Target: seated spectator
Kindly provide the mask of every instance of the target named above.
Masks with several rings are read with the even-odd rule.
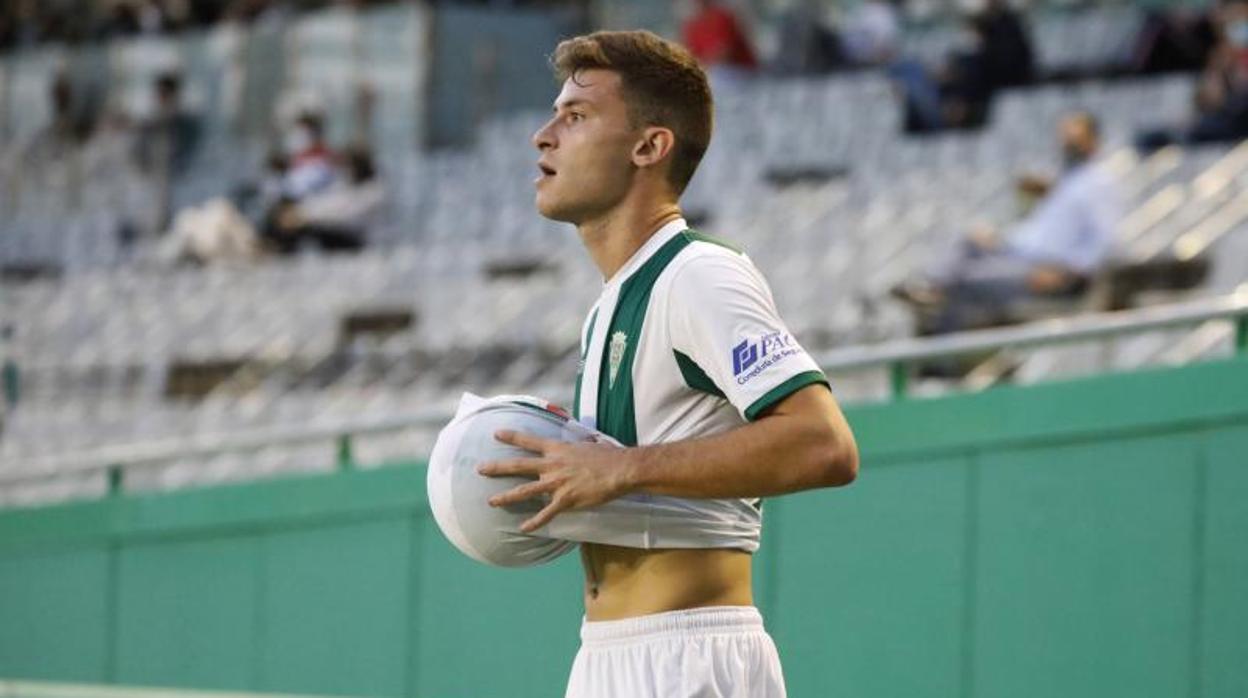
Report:
[[[1149,12],[1137,37],[1133,48],[1131,65],[1133,72],[1144,74],[1159,74],[1175,72],[1198,72],[1208,63],[1209,57],[1218,40],[1217,28],[1210,13],[1186,8],[1174,8]]]
[[[1032,83],[1035,78],[1034,54],[1028,32],[1020,15],[1004,0],[988,0],[984,10],[977,18],[980,27],[979,32],[982,36],[982,59],[985,65],[986,82],[991,92]]]
[[[823,22],[811,0],[802,0],[783,13],[780,20],[778,48],[769,62],[768,68],[776,74],[785,75],[812,75],[825,74],[849,64],[842,46],[842,40],[833,27]]]
[[[296,201],[325,190],[334,184],[336,176],[333,153],[326,143],[323,116],[314,112],[305,112],[297,118],[286,138],[286,161],[281,183],[281,193],[287,199]]]
[[[755,52],[739,20],[733,11],[715,0],[697,0],[695,13],[685,21],[682,27],[683,42],[693,55],[706,67],[713,82],[730,83],[754,71],[758,66]]]
[[[1003,236],[987,229],[977,230],[965,240],[946,263],[927,273],[926,278],[898,286],[893,293],[919,308],[922,334],[946,333],[999,322],[1021,302],[1042,298],[1076,297],[1107,261],[1121,211],[1118,193],[1110,174],[1094,159],[1099,149],[1098,125],[1093,115],[1082,112],[1063,117],[1059,130],[1066,169],[1030,213]],[[1029,178],[1024,185],[1037,188],[1036,178]]]
[[[899,51],[902,29],[898,6],[901,0],[867,0],[856,7],[846,19],[843,35],[843,46],[847,59],[854,64],[867,66],[883,64],[893,59]]]
[[[927,133],[953,129],[981,128],[987,121],[992,99],[1000,89],[1028,84],[1034,80],[1034,57],[1026,30],[1019,16],[1003,2],[992,0],[981,13],[965,16],[961,41],[942,64],[933,71],[911,59],[897,60],[888,67],[888,74],[898,87],[905,109],[904,128],[907,133]]]
[[[1141,133],[1136,140],[1137,149],[1146,152],[1174,143],[1185,144],[1235,141],[1248,137],[1248,0],[1233,0],[1222,7],[1219,16],[1221,39],[1211,53],[1197,86],[1195,97],[1196,115],[1191,122],[1178,128],[1165,128]]]
[[[169,234],[159,245],[158,258],[168,264],[253,261],[268,253],[291,254],[310,246],[325,251],[355,251],[364,247],[369,232],[385,201],[384,189],[376,173],[371,155],[365,149],[352,149],[347,154],[348,173],[326,189],[297,201],[285,197],[270,211],[260,234],[233,201],[217,197],[198,206],[185,207],[175,218]]]
[[[264,233],[265,240],[273,251],[284,254],[292,253],[305,246],[313,246],[326,251],[354,251],[363,248],[369,231],[384,202],[384,189],[377,176],[371,155],[364,149],[352,149],[347,156],[348,177],[300,200],[284,199],[273,211],[266,222]]]

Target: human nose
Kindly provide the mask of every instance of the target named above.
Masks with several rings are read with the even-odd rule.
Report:
[[[547,149],[554,147],[555,143],[552,131],[552,126],[555,120],[551,119],[534,133],[531,140],[535,148],[543,152]]]

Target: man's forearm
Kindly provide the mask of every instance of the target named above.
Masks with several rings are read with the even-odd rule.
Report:
[[[629,449],[625,469],[629,490],[664,495],[695,498],[726,498],[773,496],[812,488],[845,485],[853,480],[857,470],[857,451],[850,432],[837,411],[834,420],[817,419],[804,414],[777,414],[719,435],[670,443],[645,446]]]
[[[503,459],[479,465],[478,472],[488,477],[517,476],[531,480],[489,499],[490,506],[505,506],[544,495],[550,499],[543,509],[520,526],[524,533],[535,531],[563,510],[596,506],[634,491],[690,498],[728,498],[770,496],[812,488],[848,484],[857,476],[858,458],[854,437],[830,392],[822,385],[811,385],[792,394],[770,409],[762,419],[719,435],[673,443],[627,448],[596,442],[566,442],[510,430],[499,430],[494,438],[536,455]]]

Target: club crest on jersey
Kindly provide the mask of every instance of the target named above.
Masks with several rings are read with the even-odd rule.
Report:
[[[613,388],[627,345],[628,338],[626,333],[622,331],[617,331],[612,335],[609,347],[609,353],[608,357],[609,363],[609,389]]]

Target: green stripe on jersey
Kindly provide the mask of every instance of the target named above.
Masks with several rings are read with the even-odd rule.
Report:
[[[750,421],[754,421],[761,414],[785,398],[808,385],[817,384],[828,385],[828,381],[822,371],[810,370],[795,375],[769,391],[751,404],[745,411],[745,418]]]
[[[687,386],[694,389],[725,399],[726,395],[694,360],[678,350],[673,350],[678,367]]]
[[[692,229],[688,229],[681,234],[692,241],[698,241],[710,243],[730,250],[739,254],[744,254],[744,251],[736,245],[720,238],[705,234]]]
[[[578,368],[575,382],[573,406],[572,407],[574,419],[579,421],[580,417],[580,401],[585,363],[598,314],[598,309],[595,308],[589,320],[587,334],[581,339],[583,344],[578,362]]]
[[[637,436],[632,369],[649,301],[654,285],[668,265],[692,240],[688,235],[679,234],[666,243],[629,278],[623,284],[607,333],[608,341],[602,356],[597,404],[598,410],[597,428],[628,446],[637,446]]]

